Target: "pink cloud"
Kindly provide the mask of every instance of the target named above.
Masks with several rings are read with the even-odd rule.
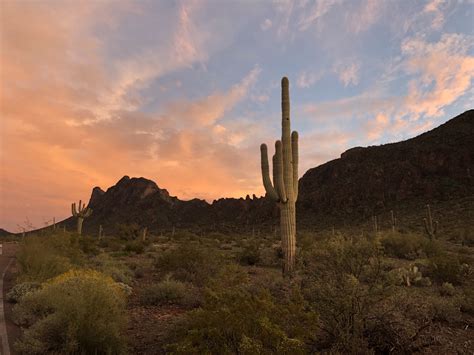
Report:
[[[402,45],[402,53],[406,57],[405,67],[408,72],[418,76],[409,82],[409,90],[406,100],[406,110],[416,117],[423,114],[430,116],[438,116],[443,114],[443,108],[452,103],[469,91],[474,74],[474,56],[467,54],[474,45],[473,37],[459,34],[443,34],[438,42],[430,43],[420,38],[408,39]]]

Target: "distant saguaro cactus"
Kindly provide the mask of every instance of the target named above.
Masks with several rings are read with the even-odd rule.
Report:
[[[102,225],[99,225],[99,230],[98,239],[101,240],[103,236],[103,229]]]
[[[141,240],[144,242],[146,240],[147,234],[147,227],[144,227],[142,231]]]
[[[428,219],[424,217],[424,222],[425,230],[428,235],[430,240],[432,240],[435,238],[438,226],[438,221],[434,221],[434,223],[433,223],[430,206],[429,204],[426,205],[427,209],[427,215]]]
[[[284,275],[290,275],[293,271],[295,266],[296,246],[296,202],[298,194],[298,133],[294,130],[291,134],[290,118],[289,80],[285,76],[281,81],[282,91],[282,139],[275,142],[275,153],[273,156],[273,185],[269,173],[268,153],[266,144],[262,144],[260,148],[261,152],[261,166],[263,183],[268,197],[277,202],[280,210],[280,230],[283,253],[284,253],[283,272]]]
[[[378,232],[378,220],[376,215],[375,214],[372,218],[374,233],[377,234]]]
[[[390,211],[391,215],[391,220],[392,232],[395,232],[396,230],[396,217],[394,215],[394,211],[392,210]]]
[[[80,199],[78,207],[76,210],[76,202],[71,205],[72,216],[77,217],[77,231],[78,235],[82,235],[82,225],[85,218],[89,217],[92,213],[92,209],[89,208],[84,205],[82,205],[82,201]]]

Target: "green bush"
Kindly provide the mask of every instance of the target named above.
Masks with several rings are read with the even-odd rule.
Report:
[[[114,281],[124,283],[130,285],[133,279],[134,274],[126,264],[120,261],[115,259],[104,253],[97,256],[91,260],[91,267],[97,270],[106,275],[110,276]]]
[[[172,239],[177,240],[183,241],[190,240],[197,240],[199,237],[194,233],[187,230],[177,230],[176,228],[175,233],[175,234],[171,236]]]
[[[456,290],[452,284],[448,282],[444,282],[441,287],[440,290],[440,294],[443,296],[453,296],[456,294]]]
[[[266,290],[261,289],[251,291],[243,287],[236,286],[224,289],[213,289],[208,292],[202,307],[190,312],[174,332],[176,339],[169,347],[170,351],[175,353],[212,354],[304,354],[308,352],[317,323],[317,319],[314,313],[309,309],[300,295],[296,292],[287,300],[278,301]]]
[[[426,255],[434,255],[440,252],[441,249],[436,241],[430,241],[421,235],[415,234],[411,234],[389,233],[381,238],[381,242],[386,254],[395,257],[404,259],[413,260]]]
[[[131,223],[133,224],[117,224],[116,227],[116,234],[119,239],[124,240],[135,240],[139,238],[141,231],[141,229],[139,225],[135,223]]]
[[[472,316],[474,316],[474,286],[472,283],[471,285],[467,285],[463,290],[460,307],[461,311],[468,314]]]
[[[84,255],[79,245],[78,238],[68,233],[58,233],[45,236],[27,236],[22,240],[17,257],[21,270],[20,281],[25,281],[42,282],[61,274],[77,266],[83,265],[85,260]]]
[[[44,284],[43,289],[27,294],[14,308],[14,317],[17,323],[27,328],[22,337],[15,345],[16,350],[21,353],[30,354],[42,354],[46,353],[65,354],[116,354],[123,353],[125,349],[124,338],[122,333],[126,324],[125,311],[125,296],[119,286],[110,278],[95,271],[70,271],[55,278]]]
[[[221,256],[214,250],[204,249],[194,246],[184,245],[180,245],[175,249],[167,250],[157,257],[155,263],[155,267],[164,274],[172,274],[176,280],[190,282],[200,286],[206,283],[219,269],[222,263]]]
[[[41,288],[41,284],[36,282],[24,282],[14,286],[7,294],[6,297],[8,302],[15,303],[19,302],[25,295],[31,292],[33,292]]]
[[[320,243],[313,253],[306,256],[303,283],[305,296],[320,316],[322,332],[319,337],[316,347],[321,351],[330,351],[338,353],[353,353],[357,348],[360,353],[370,353],[368,341],[366,336],[368,321],[371,317],[371,311],[385,299],[389,297],[392,290],[392,282],[382,261],[382,251],[377,242],[362,238],[358,239],[345,239],[339,235],[324,243]]]
[[[243,250],[239,253],[238,258],[240,264],[245,265],[256,265],[260,263],[261,259],[261,253],[260,248],[257,242],[254,242],[249,244],[243,248]]]
[[[418,292],[413,288],[400,288],[388,298],[374,306],[370,312],[370,316],[367,321],[365,336],[370,350],[378,354],[408,354],[417,353],[422,349],[429,354],[434,351],[428,347],[440,335],[438,322],[457,322],[460,318],[459,306],[451,299],[430,296],[423,292]]]
[[[143,253],[145,249],[145,245],[143,242],[139,241],[130,241],[126,243],[124,247],[124,251],[129,252],[133,252],[137,254],[141,254]]]
[[[101,252],[100,251],[98,247],[98,240],[90,236],[83,236],[78,239],[80,248],[85,254],[92,255],[97,255]]]
[[[199,304],[199,300],[196,293],[192,288],[192,286],[180,281],[173,280],[168,277],[166,277],[163,281],[146,287],[142,292],[140,299],[142,304],[156,306],[168,304],[175,304],[185,306],[195,306]]]
[[[429,273],[431,278],[439,282],[448,282],[454,285],[457,285],[461,284],[464,278],[465,274],[464,272],[466,268],[461,264],[459,258],[455,255],[444,254],[442,255],[436,256],[429,259]]]
[[[98,246],[101,248],[106,248],[111,251],[118,251],[122,250],[123,243],[119,240],[118,239],[107,236],[108,237],[104,237],[98,242]]]

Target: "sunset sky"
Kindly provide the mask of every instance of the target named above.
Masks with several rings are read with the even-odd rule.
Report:
[[[300,134],[300,176],[309,168],[338,157],[345,150],[353,146],[381,144],[408,138],[434,127],[474,106],[474,3],[470,1],[395,1],[391,0],[247,1],[23,1],[2,0],[1,5],[0,208],[0,227],[17,232],[27,217],[38,228],[54,217],[58,220],[69,216],[71,203],[80,199],[88,201],[93,186],[110,187],[124,175],[147,177],[181,199],[231,197],[263,193],[259,164],[259,146],[263,141],[270,145],[280,136],[280,78],[285,75],[290,79],[292,125]]]

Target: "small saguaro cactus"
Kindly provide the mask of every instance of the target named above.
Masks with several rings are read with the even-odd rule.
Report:
[[[98,239],[101,240],[103,236],[103,229],[102,225],[99,225],[99,230]]]
[[[378,220],[376,215],[374,215],[372,219],[374,232],[376,235],[378,232]]]
[[[396,217],[394,215],[394,211],[392,210],[390,211],[391,215],[391,220],[392,232],[395,232],[396,230]]]
[[[71,205],[72,216],[77,217],[77,231],[78,235],[82,235],[82,225],[85,218],[89,217],[92,213],[92,209],[83,205],[82,206],[82,202],[80,199],[78,207],[76,210],[76,202]]]
[[[289,80],[285,76],[281,81],[282,93],[282,139],[275,142],[275,153],[273,156],[273,185],[269,173],[269,168],[267,148],[266,144],[262,144],[260,148],[261,152],[261,165],[263,184],[265,188],[267,196],[278,203],[280,214],[280,229],[282,249],[284,254],[283,269],[283,275],[291,275],[295,267],[296,245],[296,202],[298,194],[298,133],[294,130],[291,134],[290,118]]]
[[[146,239],[147,235],[147,227],[144,227],[142,231],[142,234],[141,239],[143,243]]]
[[[424,217],[424,222],[425,230],[428,235],[430,240],[432,240],[435,238],[438,226],[438,221],[434,221],[434,223],[433,223],[430,206],[429,204],[426,205],[427,209],[427,215],[428,219]]]

